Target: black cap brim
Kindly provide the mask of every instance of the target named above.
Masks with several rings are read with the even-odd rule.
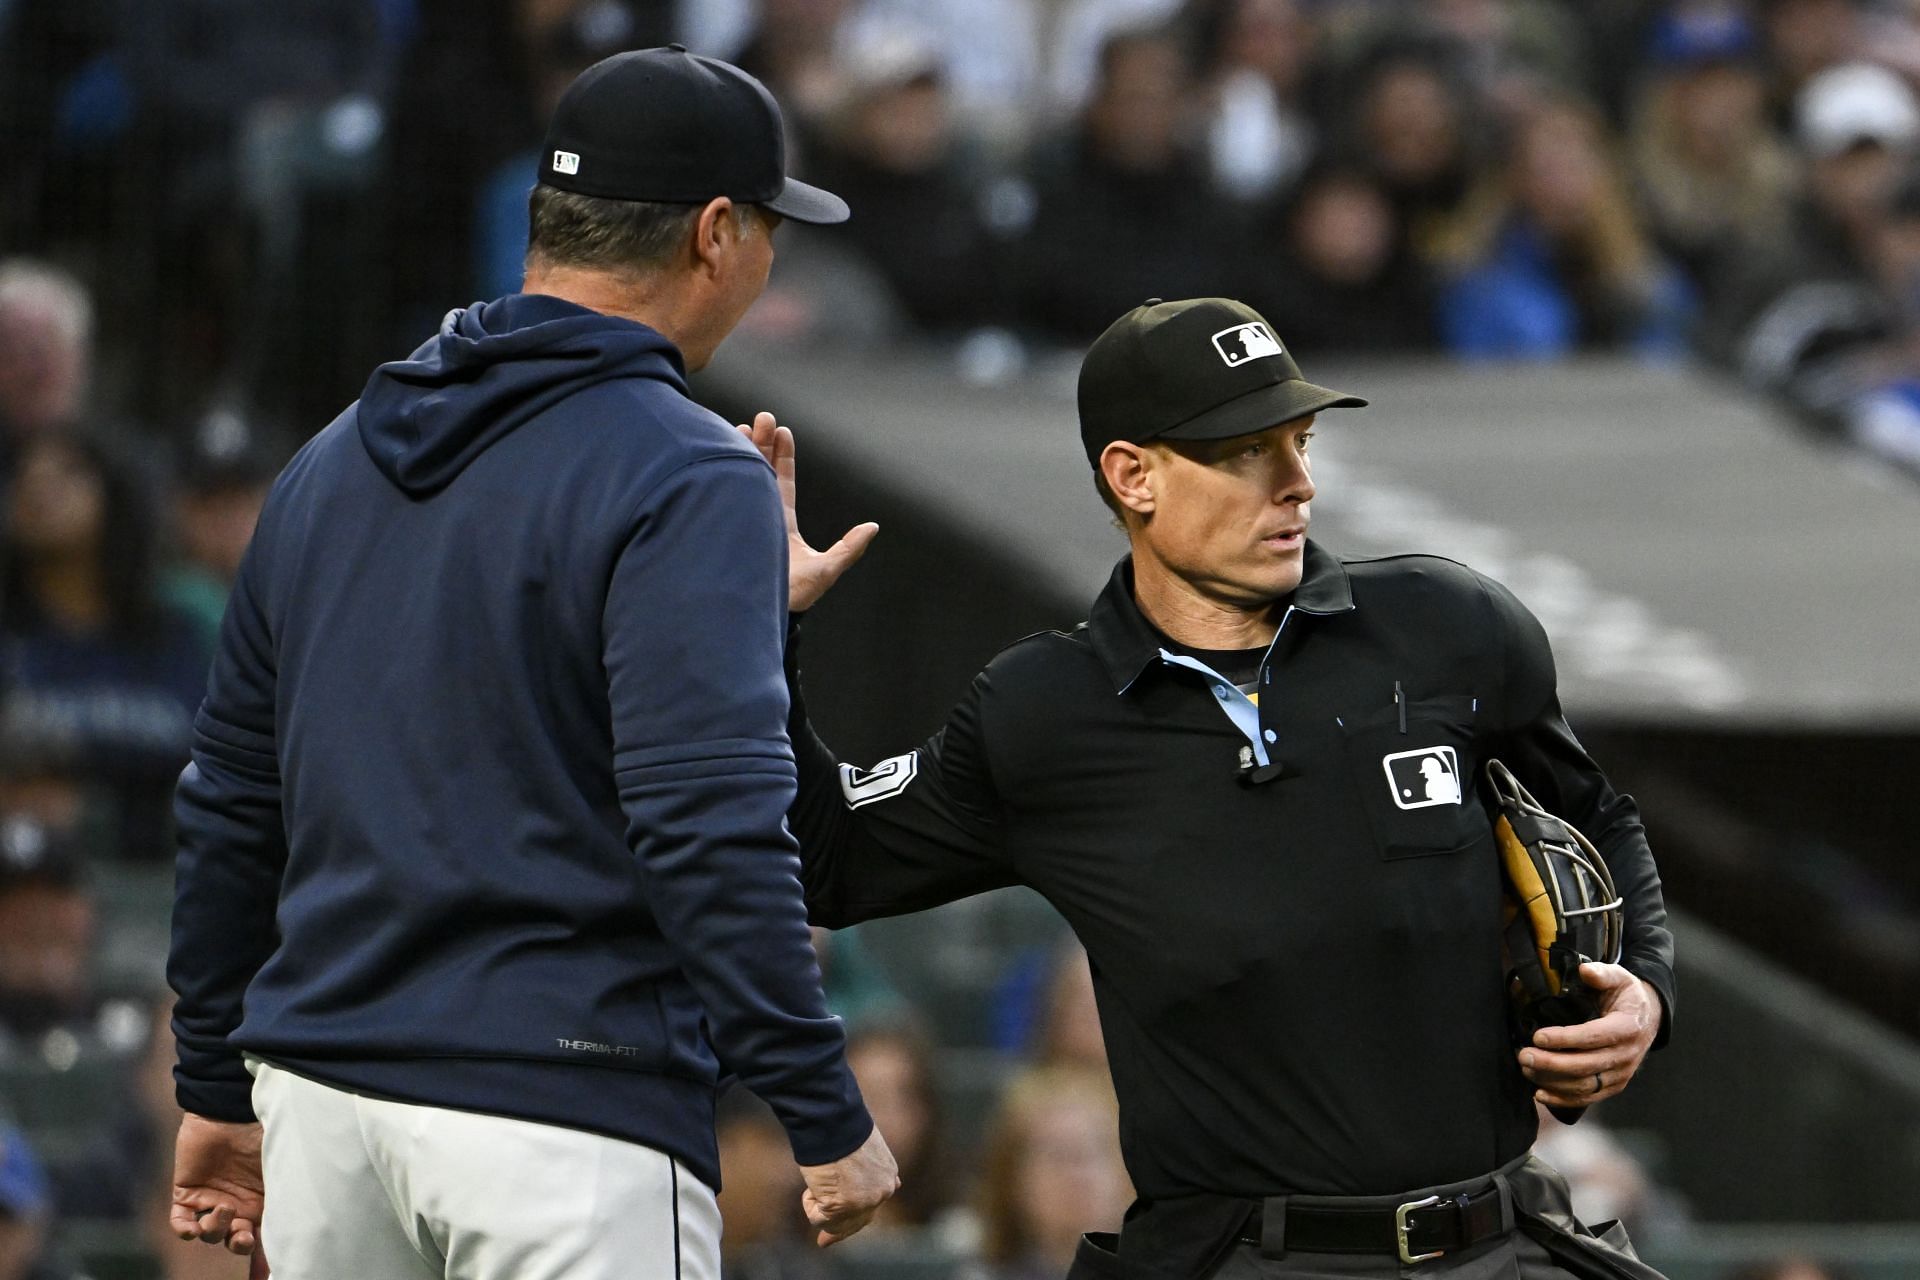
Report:
[[[850,216],[849,206],[841,197],[822,189],[788,177],[781,192],[773,198],[763,202],[765,207],[787,218],[814,225],[828,225],[846,222]]]
[[[1156,437],[1184,440],[1216,440],[1251,434],[1331,408],[1368,406],[1366,399],[1295,379],[1257,388],[1162,432]]]

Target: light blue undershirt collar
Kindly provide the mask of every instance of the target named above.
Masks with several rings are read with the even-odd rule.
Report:
[[[1200,660],[1187,655],[1174,653],[1163,648],[1159,651],[1161,660],[1165,663],[1195,670],[1207,678],[1223,711],[1248,740],[1257,763],[1263,767],[1269,763],[1267,747],[1262,738],[1257,705],[1240,689]]]

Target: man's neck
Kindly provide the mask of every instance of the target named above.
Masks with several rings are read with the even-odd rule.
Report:
[[[1136,555],[1134,561],[1134,600],[1147,620],[1167,637],[1188,648],[1218,651],[1266,647],[1273,641],[1284,604],[1274,600],[1250,607],[1208,596],[1155,561]]]
[[[671,340],[686,353],[689,326],[684,319],[682,301],[673,289],[657,278],[633,277],[606,272],[562,267],[529,271],[521,292],[555,297],[599,313],[643,324]]]

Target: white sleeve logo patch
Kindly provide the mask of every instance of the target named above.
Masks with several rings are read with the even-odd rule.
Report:
[[[843,763],[839,767],[841,787],[849,808],[853,809],[895,796],[903,791],[918,774],[918,750],[881,761],[869,770]]]

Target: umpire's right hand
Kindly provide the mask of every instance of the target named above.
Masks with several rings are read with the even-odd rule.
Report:
[[[803,1208],[810,1223],[818,1229],[817,1244],[823,1248],[853,1235],[871,1221],[880,1205],[895,1193],[900,1185],[896,1163],[877,1126],[863,1145],[853,1153],[831,1164],[800,1167],[807,1185],[802,1198]]]

